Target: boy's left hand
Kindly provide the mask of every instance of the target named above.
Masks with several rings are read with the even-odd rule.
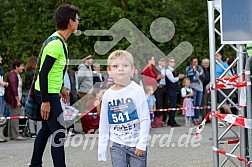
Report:
[[[139,149],[136,149],[135,151],[135,155],[140,156],[142,156],[144,153],[144,151]]]

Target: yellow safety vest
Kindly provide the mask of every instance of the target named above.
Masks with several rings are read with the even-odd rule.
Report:
[[[246,49],[248,56],[252,56],[252,43],[246,45]]]

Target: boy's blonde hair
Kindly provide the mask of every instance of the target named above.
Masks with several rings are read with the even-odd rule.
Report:
[[[183,81],[183,86],[185,86],[185,82],[188,81],[190,82],[190,79],[188,78],[184,78]]]
[[[134,66],[133,56],[128,52],[124,50],[115,50],[117,51],[113,51],[109,56],[107,60],[107,63],[109,67],[111,64],[111,60],[115,59],[119,57],[123,57],[127,59],[132,66]]]
[[[153,87],[151,86],[146,86],[145,88],[145,92],[148,93],[148,91],[153,90]]]

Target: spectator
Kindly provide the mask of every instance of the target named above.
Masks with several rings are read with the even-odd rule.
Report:
[[[68,66],[65,73],[64,78],[64,87],[69,91],[70,101],[70,105],[72,106],[77,100],[77,96],[78,82],[77,77],[75,73],[75,71],[73,71],[73,70],[68,67],[70,66]],[[67,128],[67,132],[68,131],[70,135],[74,136],[75,134],[79,134],[79,132],[77,132],[74,128],[74,122],[72,122],[72,124]]]
[[[228,67],[228,63],[227,65],[226,63],[222,61],[222,55],[219,53],[217,53],[216,56],[216,78],[224,77],[227,78],[231,76],[230,71],[228,71],[225,75],[224,73],[225,69],[229,68]],[[230,108],[227,104],[226,102],[224,103],[223,103],[221,107],[223,108],[225,113],[230,114],[232,114],[232,112]],[[217,93],[217,102],[218,104],[222,103],[225,99],[225,98],[218,90]],[[224,89],[221,91],[227,95],[229,94],[231,90],[229,89]],[[219,127],[222,127],[226,125],[224,123],[219,121],[218,123]],[[219,108],[218,113],[222,113],[221,112]]]
[[[154,128],[159,127],[161,126],[156,124],[162,124],[162,122],[158,122],[160,123],[156,122],[154,124],[154,113],[156,110],[156,99],[154,95],[153,94],[154,92],[152,86],[146,86],[145,88],[146,96],[150,112],[151,127]]]
[[[22,79],[20,75],[20,73],[22,73],[24,68],[24,64],[22,60],[19,59],[15,61],[12,63],[13,68],[9,73],[7,77],[7,81],[9,84],[9,85],[6,89],[6,91],[4,95],[4,98],[7,104],[9,105],[10,109],[10,116],[17,116],[24,115],[24,111],[22,107],[21,101],[22,97]],[[11,140],[25,140],[27,139],[19,135],[19,120],[17,119],[10,119],[8,123],[8,134]]]
[[[183,82],[183,86],[184,86],[181,90],[181,96],[184,98],[183,103],[183,112],[182,112],[185,117],[185,126],[190,126],[192,123],[193,125],[192,118],[194,115],[193,103],[193,99],[192,99],[194,94],[192,89],[190,87],[190,79],[186,78],[184,78]]]
[[[41,105],[42,127],[39,132],[37,138],[35,139],[33,152],[30,167],[42,166],[42,159],[45,148],[49,137],[52,135],[51,150],[51,154],[53,161],[53,167],[66,167],[65,158],[64,144],[65,134],[65,125],[60,123],[63,119],[63,111],[61,106],[60,97],[61,97],[64,103],[69,103],[70,101],[69,93],[66,88],[62,86],[64,74],[63,73],[64,69],[66,66],[66,60],[68,59],[67,48],[67,44],[66,43],[71,34],[77,30],[80,19],[78,9],[74,6],[65,4],[58,7],[55,13],[55,22],[59,31],[54,32],[51,36],[56,36],[61,39],[54,40],[48,43],[44,48],[41,58],[40,71],[37,79],[35,83],[35,93],[37,101],[42,104]]]
[[[194,107],[198,107],[195,110],[195,115],[194,113],[193,121],[195,125],[199,125],[200,123],[199,119],[200,111],[199,107],[201,107],[203,92],[203,85],[200,79],[204,72],[202,67],[198,65],[198,57],[192,57],[191,60],[191,65],[187,66],[186,69],[186,77],[190,79],[191,85],[191,87],[194,93],[193,99],[194,101]]]
[[[209,63],[209,59],[203,59],[202,61],[202,65],[204,73],[202,75],[203,89],[203,93],[202,106],[204,107],[202,115],[202,120],[204,119],[206,115],[210,110],[205,107],[208,106],[208,102],[210,102],[210,93],[207,89],[207,86],[210,82],[210,72]]]
[[[184,74],[181,74],[177,75],[174,70],[175,70],[175,58],[169,58],[168,61],[168,66],[166,70],[166,92],[169,99],[171,109],[172,108],[176,108],[177,100],[177,95],[179,88],[179,79],[183,79],[184,78]],[[177,127],[182,126],[178,124],[175,119],[176,111],[177,110],[171,110],[169,113],[169,118],[167,124],[167,125],[171,125],[171,127]]]
[[[7,87],[9,83],[4,81],[3,76],[4,78],[4,74],[5,74],[3,69],[1,65],[0,68],[0,117],[3,116],[4,116],[4,99],[5,87]],[[3,139],[0,138],[0,142],[7,142],[7,140]],[[0,65],[2,64],[2,60],[3,60],[2,56],[0,56]]]
[[[153,56],[149,55],[148,57],[147,55],[147,64],[145,68],[143,69],[142,74],[143,79],[144,83],[143,83],[145,88],[147,86],[152,86],[153,90],[155,91],[154,94],[156,95],[157,86],[157,82],[161,80],[160,79],[164,78],[165,76],[161,74],[160,73],[155,66],[155,58]],[[154,123],[151,124],[156,124],[156,121],[158,122],[162,122],[163,120],[163,116],[161,112],[155,112],[154,114],[155,116]],[[157,126],[160,127],[164,126],[158,123],[157,124],[161,126]]]
[[[222,61],[222,55],[219,53],[217,53],[216,56],[216,78],[224,77],[222,76],[228,77],[232,76],[231,72],[229,71],[225,74],[223,74],[225,70],[226,69],[228,68],[228,64]]]
[[[133,81],[140,85],[142,84],[141,77],[140,79],[141,76],[139,74],[139,70],[136,68],[135,68],[132,79]]]
[[[99,127],[100,113],[101,107],[101,103],[102,97],[104,93],[104,90],[99,88],[94,88],[92,93],[93,97],[87,103],[84,109],[84,110],[88,110],[84,113],[89,113],[93,115],[85,115],[81,118],[81,122],[83,131],[84,132],[87,134],[94,133]]]
[[[93,72],[93,83],[94,87],[98,87],[101,88],[103,84],[104,80],[104,78],[100,72],[100,64],[96,63],[94,63],[93,66],[94,71]]]
[[[237,90],[230,96],[232,97],[230,97],[235,104],[238,104],[238,90]],[[230,71],[232,75],[232,76],[236,75],[237,71],[236,73],[237,62],[235,62],[230,69]],[[236,107],[232,107],[231,110],[233,114],[237,114],[238,112],[237,108]],[[228,61],[228,64],[229,66],[233,63],[234,59],[235,58],[230,57]],[[230,104],[229,101],[228,104]]]
[[[26,99],[28,98],[29,92],[34,76],[37,63],[37,61],[36,57],[30,57],[25,67],[25,85],[24,85],[26,92]],[[36,121],[29,119],[28,121],[30,133],[31,138],[33,138],[33,139],[37,137],[37,134],[41,128],[42,124],[42,122],[40,121]]]
[[[236,70],[235,69],[237,66],[237,62],[235,62],[230,69],[230,71],[233,77],[236,73]],[[234,60],[234,58],[230,57],[228,60],[227,64],[230,66],[233,62]]]
[[[111,75],[110,76],[108,72],[108,68],[107,66],[107,71],[104,73],[103,78],[104,76],[104,81],[102,87],[104,89],[108,89],[114,84],[114,80]]]
[[[165,78],[164,77],[163,75],[158,75],[157,70],[155,66],[155,60],[154,56],[148,55],[147,58],[147,64],[143,70],[141,74],[142,75],[144,87],[148,86],[152,86],[155,91],[157,87],[157,80],[158,82],[161,78]]]
[[[154,94],[156,98],[156,108],[159,109],[163,109],[168,108],[168,97],[166,93],[166,83],[165,78],[166,77],[162,78],[158,81],[157,89]],[[163,76],[165,76],[166,70],[166,63],[165,58],[162,58],[158,60],[158,64],[157,69],[159,73]],[[168,112],[166,111],[158,111],[156,112],[155,113],[156,118],[157,117],[161,115],[163,116],[163,120],[161,120],[165,123],[167,123],[167,116]]]
[[[222,61],[226,63],[227,64],[228,64],[230,57],[222,57]]]
[[[93,58],[91,54],[85,53],[82,59],[83,63],[79,65],[77,74],[78,78],[78,87],[79,85],[78,92],[78,98],[80,99],[86,95],[92,89],[93,85],[93,75],[91,66],[93,62]]]

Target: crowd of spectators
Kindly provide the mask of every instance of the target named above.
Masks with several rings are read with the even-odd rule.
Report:
[[[203,119],[209,110],[205,107],[201,110],[201,106],[208,106],[210,102],[210,95],[209,86],[210,78],[209,59],[204,58],[200,66],[198,57],[192,57],[190,63],[186,68],[183,74],[176,74],[176,58],[160,58],[156,61],[154,56],[148,55],[146,58],[146,65],[142,70],[136,69],[131,79],[146,89],[146,99],[150,107],[151,127],[154,128],[162,127],[165,125],[173,127],[180,127],[175,118],[178,105],[177,99],[181,98],[183,108],[182,112],[185,117],[185,126],[195,125],[199,125],[201,120],[200,117],[201,114]],[[88,112],[92,114],[83,117],[81,120],[83,132],[87,133],[92,129],[97,130],[99,126],[100,104],[102,101],[102,95],[109,87],[113,85],[113,79],[106,70],[101,71],[101,65],[96,62],[91,54],[85,53],[82,57],[82,62],[79,66],[76,72],[68,66],[64,76],[64,87],[70,92],[70,105],[72,105],[85,96],[89,97],[81,107],[83,110],[79,112]],[[4,115],[4,88],[6,88],[6,93],[17,92],[13,95],[7,97],[13,97],[13,102],[18,97],[20,100],[19,108],[15,108],[10,99],[6,98],[5,102],[10,108],[10,112],[11,116],[23,114],[23,108],[21,107],[22,85],[22,79],[19,74],[23,71],[24,65],[23,61],[18,60],[13,63],[13,69],[8,75],[7,83],[3,80],[4,72],[2,68],[0,70],[1,81],[0,82],[1,94],[0,103],[1,115]],[[25,68],[25,81],[23,86],[26,97],[33,77],[36,64],[36,57],[30,57]],[[216,56],[216,78],[223,76],[224,68],[227,68],[235,59],[229,58],[227,62],[222,61],[222,55],[218,53]],[[9,120],[9,139],[20,140],[26,139],[18,134],[18,120]],[[41,127],[40,122],[29,120],[29,126],[31,137],[36,138],[37,133]],[[222,107],[225,113],[232,113],[228,103],[222,103]],[[235,63],[232,68],[223,77],[228,77],[235,75]],[[68,128],[68,132],[72,135],[79,133],[74,128],[74,123]],[[220,103],[225,99],[218,91],[217,96],[217,102]],[[222,90],[227,94],[231,90]],[[3,139],[0,139],[0,142],[7,142]],[[8,90],[16,88],[14,92]],[[3,59],[0,57],[0,63]]]

